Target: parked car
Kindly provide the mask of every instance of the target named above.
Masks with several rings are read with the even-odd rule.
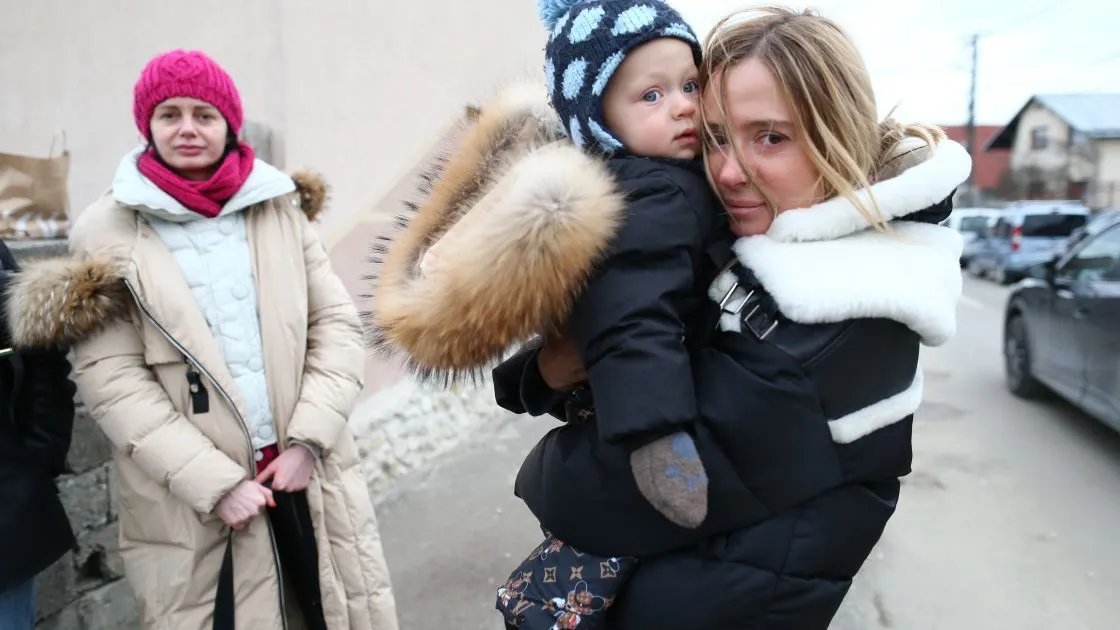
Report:
[[[1009,284],[1023,278],[1029,269],[1050,259],[1072,233],[1087,222],[1091,212],[1084,206],[1076,202],[1048,201],[1044,202],[1019,202],[1003,210],[995,224],[986,235],[978,238],[975,248],[971,250],[967,269],[973,275],[987,277],[1001,284]]]
[[[1069,237],[1062,242],[1056,250],[1056,255],[1060,256],[1068,252],[1081,241],[1098,233],[1120,219],[1120,209],[1107,209],[1094,213],[1084,225],[1074,230]]]
[[[1006,381],[1009,390],[1020,397],[1031,398],[1048,388],[1114,429],[1120,430],[1120,219],[1119,215],[1081,240],[1066,253],[1031,269],[1029,276],[1012,289],[1006,307],[1003,339]]]
[[[981,238],[986,235],[994,225],[1000,214],[1000,210],[992,208],[969,208],[956,208],[951,215],[941,224],[956,230],[961,234],[963,242],[963,248],[960,260],[962,268],[966,267]]]

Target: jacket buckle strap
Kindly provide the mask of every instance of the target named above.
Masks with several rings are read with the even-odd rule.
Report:
[[[744,329],[751,331],[758,340],[763,340],[775,330],[779,322],[778,318],[772,314],[762,312],[761,304],[755,304],[753,308],[742,318],[742,325]]]
[[[768,312],[763,311],[763,296],[756,294],[756,290],[752,289],[743,294],[741,283],[736,280],[721,300],[719,305],[722,313],[733,315],[740,315],[746,307],[753,302],[753,306],[746,314],[741,317],[742,324],[741,328],[749,331],[760,341],[769,336],[778,325],[778,318]]]
[[[752,289],[743,296],[742,291],[738,291],[741,287],[740,283],[736,280],[721,300],[719,304],[720,309],[723,313],[735,315],[739,314],[754,295],[755,291]],[[734,302],[729,309],[728,304]]]

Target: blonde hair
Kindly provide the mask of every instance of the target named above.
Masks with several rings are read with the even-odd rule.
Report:
[[[708,35],[700,75],[700,88],[706,92],[718,80],[717,100],[726,137],[733,137],[728,126],[726,95],[727,70],[752,58],[767,66],[785,96],[796,135],[802,140],[807,156],[819,174],[818,187],[825,199],[840,195],[849,200],[874,228],[883,230],[886,222],[869,190],[871,182],[899,174],[901,165],[909,166],[920,153],[922,160],[945,135],[940,128],[924,124],[904,125],[889,117],[878,123],[876,102],[868,71],[852,40],[839,25],[811,10],[797,11],[773,5],[742,10],[723,18]],[[898,150],[910,137],[923,140],[928,151]],[[732,142],[733,153],[744,173],[753,176],[739,146]],[[703,106],[700,114],[709,142],[705,142],[705,153],[714,142]],[[771,208],[776,207],[767,191],[756,184]],[[867,190],[866,201],[856,194],[861,189]],[[905,160],[896,159],[902,155],[910,156]]]

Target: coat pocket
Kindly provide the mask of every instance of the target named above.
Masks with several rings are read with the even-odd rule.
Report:
[[[797,363],[778,349],[736,333],[727,333],[718,337],[719,349],[703,349],[696,357],[694,366],[701,421],[732,465],[740,480],[771,511],[778,512],[840,483],[842,477],[840,464],[814,384],[802,371]]]

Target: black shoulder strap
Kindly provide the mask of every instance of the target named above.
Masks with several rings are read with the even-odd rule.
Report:
[[[747,296],[738,307],[738,312],[741,322],[741,329],[743,334],[752,333],[760,341],[766,338],[778,326],[781,316],[777,303],[751,270],[737,262],[731,268],[741,288],[746,292]]]
[[[722,311],[720,304],[713,302],[709,299],[705,299],[704,307],[699,310],[698,321],[694,331],[685,341],[690,354],[708,346],[718,327]],[[716,278],[720,276],[735,263],[734,259],[730,262],[724,262],[717,273]]]
[[[719,276],[731,270],[737,281],[721,300],[702,315],[700,327],[690,345],[690,349],[704,347],[709,343],[716,330],[723,315],[731,314],[741,318],[741,334],[751,334],[760,341],[766,338],[777,326],[782,317],[776,302],[754,274],[737,260],[732,260],[721,269]]]

